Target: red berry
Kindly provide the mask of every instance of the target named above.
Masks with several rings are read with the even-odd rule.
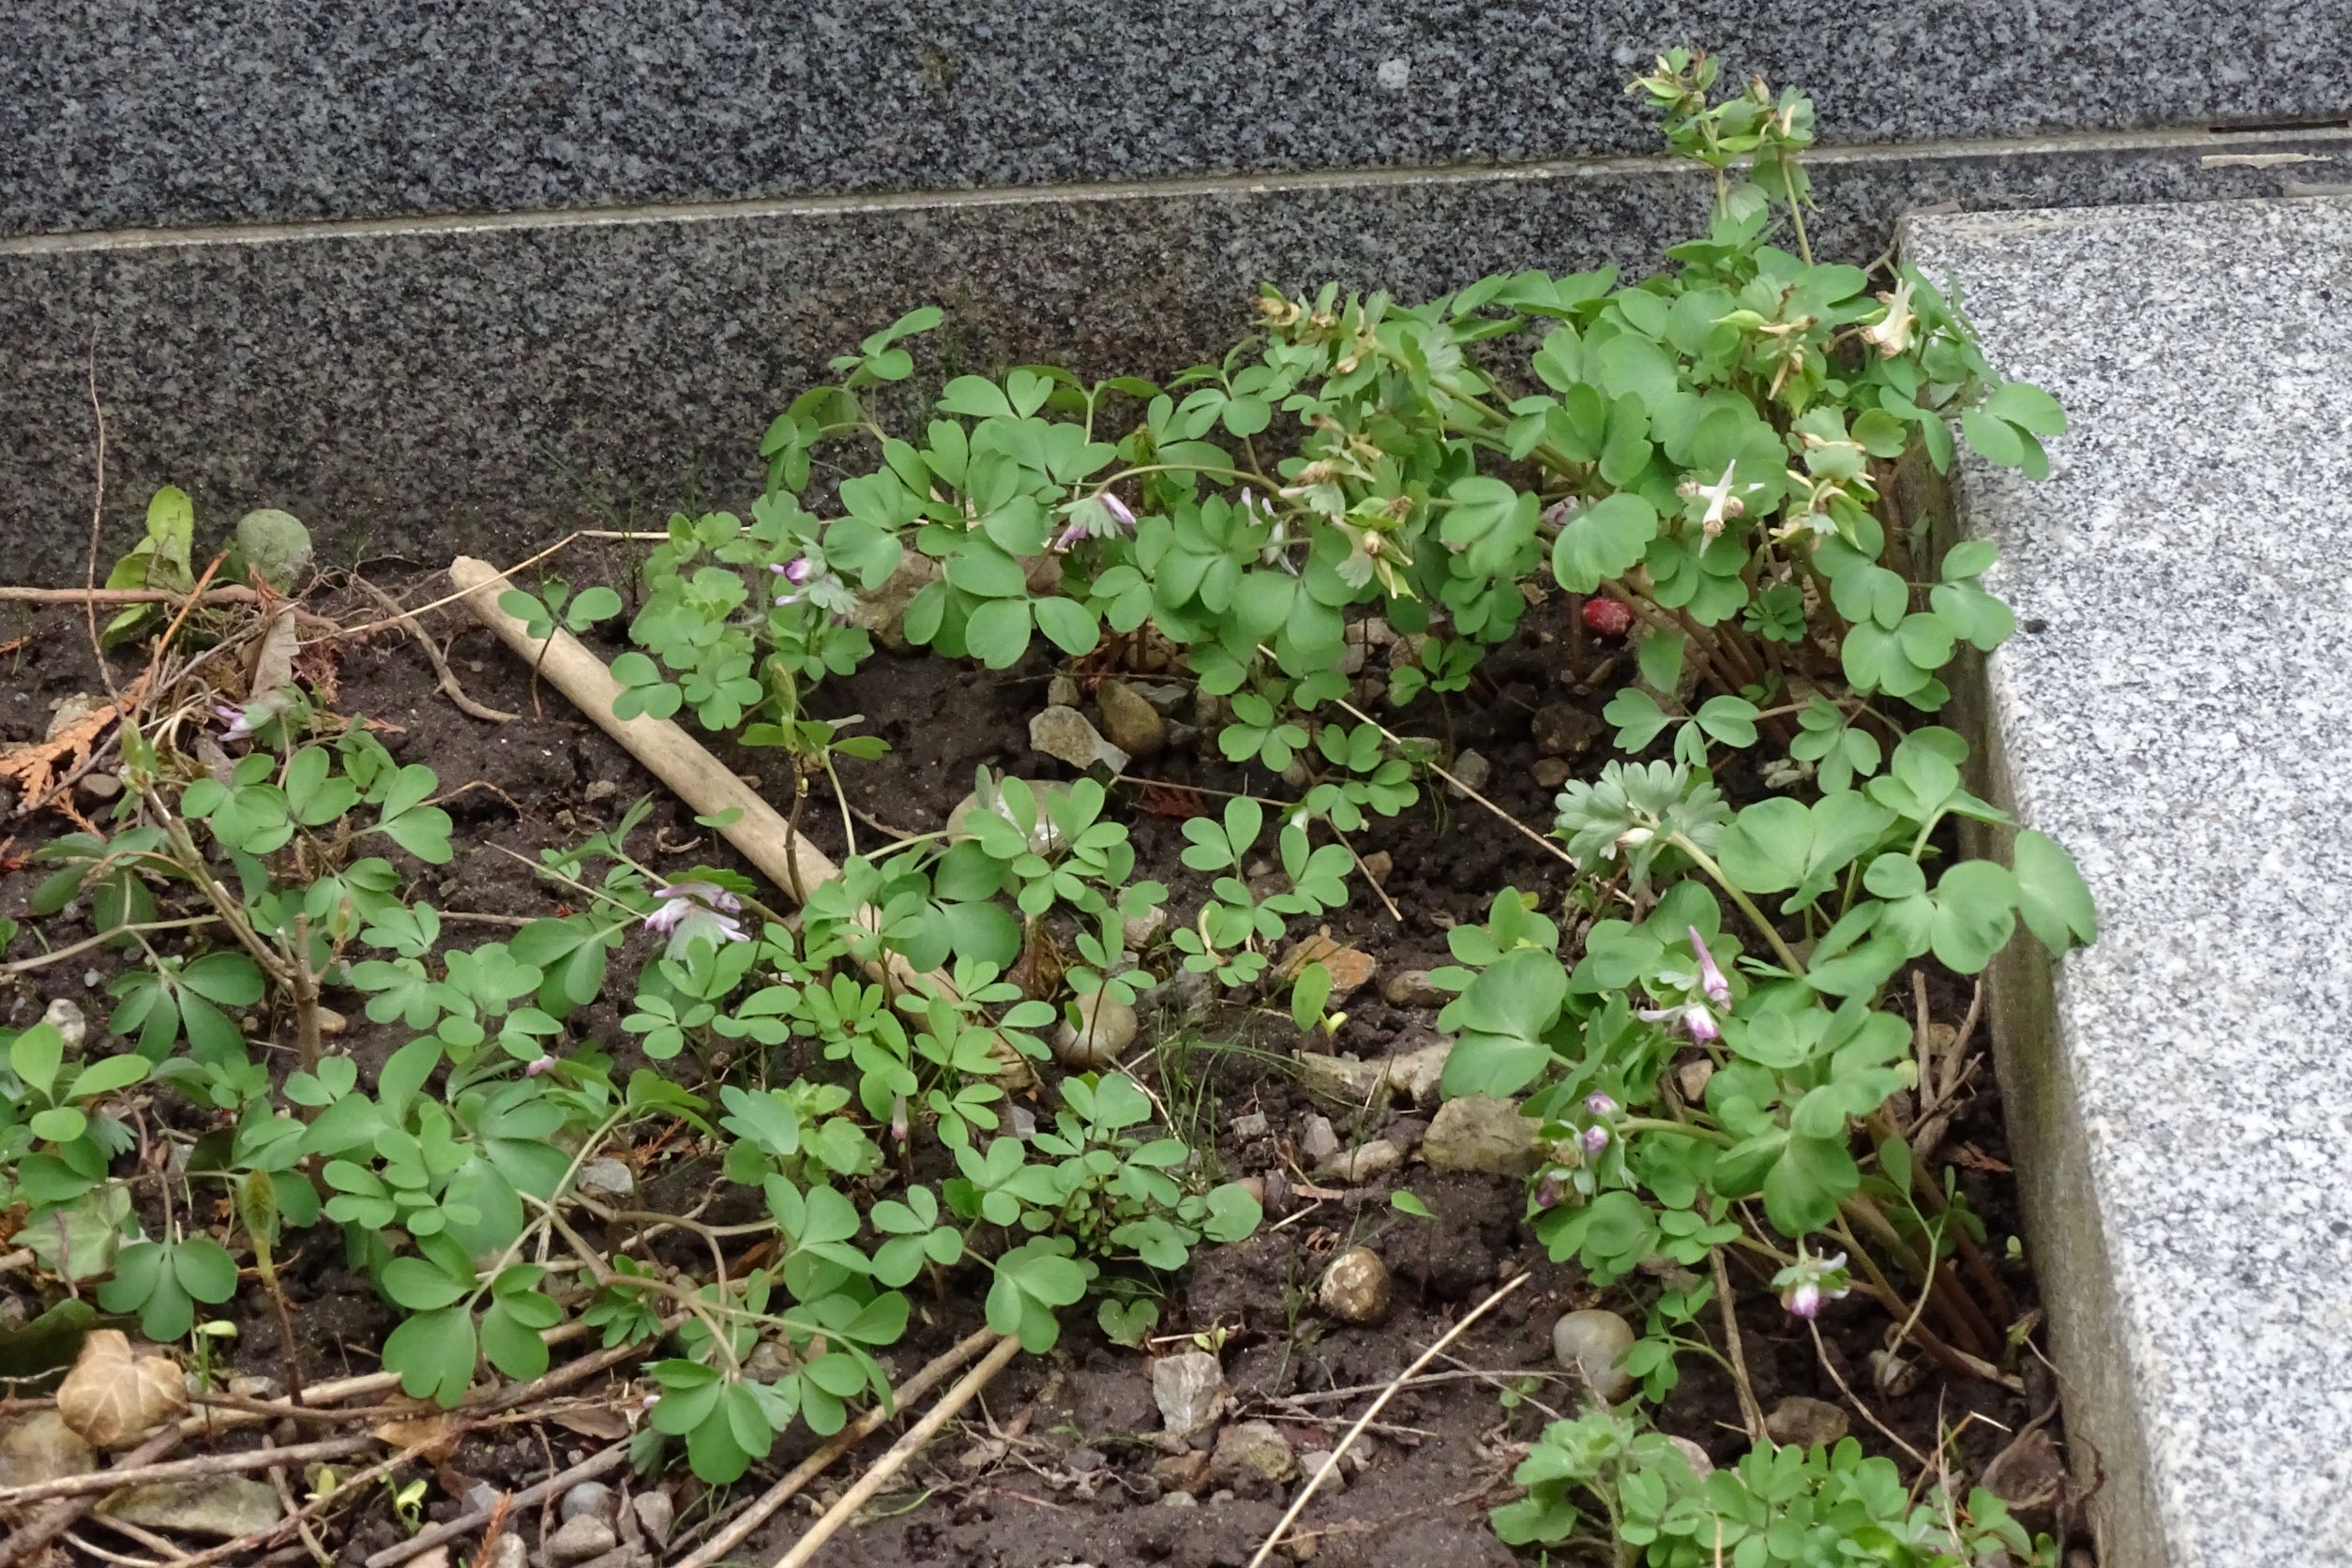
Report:
[[[1623,639],[1631,629],[1634,618],[1632,611],[1619,600],[1604,597],[1594,597],[1587,599],[1582,611],[1583,622],[1588,630],[1601,637],[1614,641]]]

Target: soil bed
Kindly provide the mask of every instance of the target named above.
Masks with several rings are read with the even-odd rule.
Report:
[[[1552,1363],[1550,1326],[1562,1311],[1604,1304],[1635,1320],[1661,1283],[1641,1275],[1606,1292],[1547,1259],[1519,1222],[1527,1200],[1519,1181],[1430,1169],[1410,1158],[1403,1169],[1332,1198],[1269,1201],[1266,1229],[1238,1244],[1203,1248],[1161,1305],[1160,1334],[1221,1333],[1234,1418],[1274,1420],[1302,1451],[1326,1445],[1369,1396],[1301,1404],[1297,1396],[1385,1382],[1512,1273],[1535,1278],[1455,1346],[1446,1369],[1495,1372],[1409,1390],[1389,1406],[1342,1493],[1327,1486],[1301,1521],[1321,1564],[1410,1568],[1514,1562],[1485,1522],[1529,1438],[1575,1397]],[[822,1557],[826,1563],[1012,1568],[1243,1565],[1274,1526],[1289,1488],[1204,1489],[1193,1507],[1171,1503],[1147,1361],[1072,1311],[1051,1356],[1019,1359]],[[394,629],[343,648],[332,706],[379,721],[394,756],[433,766],[459,826],[456,858],[441,868],[400,864],[462,945],[485,940],[484,926],[553,913],[561,893],[518,864],[610,825],[641,794],[656,804],[632,846],[656,869],[740,863],[623,751],[485,635],[458,636],[451,662],[474,698],[521,716],[503,726],[463,716],[442,696],[418,648]],[[1436,1010],[1386,1002],[1381,988],[1400,972],[1447,963],[1446,932],[1515,885],[1559,911],[1569,869],[1486,811],[1432,784],[1415,807],[1350,837],[1359,854],[1390,856],[1382,901],[1360,894],[1327,928],[1377,962],[1378,976],[1349,1003],[1338,1048],[1369,1060],[1436,1040]],[[1382,1137],[1412,1152],[1427,1125],[1428,1106],[1368,1111],[1315,1100],[1286,1058],[1312,1046],[1281,1009],[1188,1003],[1185,987],[1161,987],[1125,1066],[1189,1116],[1226,1173],[1340,1192],[1298,1149],[1307,1117],[1328,1115],[1344,1144]],[[1070,775],[1027,746],[1027,720],[1046,703],[1049,667],[1039,658],[1000,675],[928,656],[877,655],[856,674],[822,687],[821,711],[859,716],[893,750],[842,770],[863,850],[882,842],[876,822],[913,835],[934,831],[983,765],[1040,779]],[[1555,790],[1537,783],[1539,711],[1565,705],[1595,740],[1573,768],[1595,770],[1606,745],[1598,711],[1629,674],[1598,671],[1607,650],[1577,644],[1587,679],[1570,678],[1570,628],[1559,600],[1536,606],[1469,692],[1380,717],[1401,731],[1442,735],[1492,764],[1485,794],[1540,832]],[[1870,1363],[1892,1326],[1860,1293],[1826,1308],[1818,1327],[1828,1359],[1877,1418],[1922,1453],[1948,1440],[1955,1469],[1979,1469],[2047,1399],[1930,1374],[1893,1393],[1874,1386]],[[1176,745],[1112,792],[1147,876],[1168,884],[1171,920],[1190,919],[1206,889],[1177,859],[1182,817],[1217,803],[1176,785],[1291,798],[1281,781]],[[324,1226],[299,1236],[284,1273],[310,1379],[366,1372],[396,1320]],[[98,688],[79,609],[1,623],[0,744],[39,739],[59,699]],[[1749,1372],[1763,1408],[1798,1394],[1847,1407],[1862,1446],[1916,1469],[1849,1401],[1760,1274],[1735,1270]],[[581,1435],[547,1425],[469,1439],[439,1470],[427,1517],[454,1517],[473,1483],[519,1488],[599,1446]],[[2014,1219],[1997,1093],[1987,1070],[1944,1145],[1998,1256]],[[1730,1381],[1691,1355],[1656,1424],[1727,1464],[1748,1447]],[[1359,1243],[1379,1250],[1395,1275],[1395,1308],[1378,1328],[1329,1320],[1312,1300],[1324,1263]],[[0,1023],[22,1028],[55,995],[74,995],[100,1025],[117,959],[97,948],[0,997]],[[884,1364],[901,1377],[979,1323],[975,1294],[919,1304],[913,1326]],[[644,1205],[692,1205],[711,1184],[711,1164],[682,1136],[637,1171]],[[249,1289],[234,1303],[234,1370],[273,1377],[282,1365],[279,1328],[264,1296]],[[8,822],[0,912],[20,917],[44,869],[21,862],[57,824],[45,818]],[[610,993],[574,1023],[625,1071],[642,1063]],[[350,1562],[403,1538],[386,1501],[368,1502],[334,1546]],[[344,995],[352,1028],[340,1043],[369,1072],[408,1033],[369,1024]],[[734,1554],[741,1561],[773,1561],[811,1515],[789,1509]],[[816,795],[804,818],[808,837],[837,861],[849,851],[832,800]],[[678,1466],[671,1477],[683,1530],[719,1506]],[[809,1446],[798,1430],[734,1491],[746,1496]],[[713,746],[745,775],[779,772],[776,755]],[[42,925],[53,946],[88,934],[71,912]],[[1955,1021],[1968,1002],[1937,983],[1934,1016]],[[352,622],[373,612],[356,597],[311,606]],[[647,951],[642,935],[614,958],[615,976],[630,972]],[[158,1094],[158,1110],[194,1129],[203,1115]],[[2004,1283],[2029,1307],[2031,1276],[2011,1262]],[[1435,1219],[1391,1208],[1397,1188],[1410,1189]],[[820,1503],[856,1472],[845,1464],[811,1500]],[[255,1039],[291,1039],[282,1019],[264,1019]],[[683,1057],[664,1069],[692,1086],[701,1072]],[[426,619],[444,637],[468,624],[435,611]],[[1164,944],[1146,960],[1163,977],[1175,966]],[[437,579],[409,584],[413,600],[434,596]],[[521,1528],[535,1547],[552,1510]]]

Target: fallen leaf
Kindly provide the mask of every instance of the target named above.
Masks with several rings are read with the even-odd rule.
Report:
[[[299,646],[294,609],[288,605],[275,611],[266,623],[251,670],[249,690],[254,701],[262,700],[294,683],[293,662]]]
[[[78,712],[71,698],[61,706],[45,740],[0,753],[0,780],[16,779],[19,803],[15,815],[26,816],[54,792],[56,776],[86,761],[98,737],[121,711],[115,703],[97,704],[95,699],[83,698]],[[122,693],[122,702],[134,707],[143,699],[146,678],[143,674]]]
[[[58,1390],[57,1411],[68,1426],[95,1447],[102,1449],[123,1446],[186,1407],[186,1392],[181,1368],[166,1355],[137,1355],[124,1332],[96,1329],[85,1337],[79,1358]]]
[[[461,1430],[447,1414],[433,1412],[414,1417],[395,1419],[379,1424],[372,1429],[373,1435],[389,1445],[401,1450],[418,1449],[425,1461],[437,1464],[453,1450]]]
[[[609,1441],[618,1440],[629,1436],[630,1428],[627,1420],[610,1405],[588,1405],[563,1409],[550,1412],[547,1419],[553,1424],[579,1434]]]

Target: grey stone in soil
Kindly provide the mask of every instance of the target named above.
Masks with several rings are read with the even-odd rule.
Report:
[[[879,589],[862,595],[850,618],[852,624],[867,630],[879,643],[896,653],[909,647],[903,622],[910,604],[920,591],[942,575],[941,562],[910,549],[891,575]]]
[[[1153,1394],[1162,1417],[1164,1430],[1179,1439],[1187,1439],[1206,1429],[1215,1419],[1225,1399],[1225,1385],[1218,1357],[1205,1350],[1193,1350],[1159,1359],[1152,1364]]]
[[[1298,1454],[1297,1462],[1302,1485],[1313,1482],[1318,1474],[1329,1468],[1331,1472],[1318,1489],[1318,1496],[1338,1495],[1346,1490],[1348,1479],[1347,1465],[1335,1461],[1334,1455],[1327,1450],[1308,1450]]]
[[[1493,1096],[1463,1095],[1445,1101],[1438,1109],[1421,1147],[1422,1156],[1431,1167],[1504,1176],[1523,1176],[1531,1172],[1537,1162],[1537,1138],[1541,1123],[1521,1113],[1515,1101]]]
[[[1123,772],[1128,761],[1127,755],[1100,735],[1078,710],[1067,707],[1048,707],[1032,717],[1029,728],[1032,749],[1083,772],[1098,763],[1113,773]]]
[[[575,1179],[578,1189],[599,1198],[625,1199],[632,1196],[635,1190],[635,1176],[625,1163],[615,1158],[602,1157],[585,1162]]]
[[[1348,1322],[1372,1324],[1384,1320],[1390,1309],[1392,1289],[1389,1270],[1378,1254],[1366,1246],[1353,1246],[1340,1253],[1327,1268],[1318,1289],[1318,1299],[1323,1310]]]
[[[1957,279],[1997,372],[2044,385],[2073,416],[2042,484],[1969,461],[1956,475],[1959,523],[2002,551],[1984,584],[2013,606],[2020,629],[1985,661],[1982,692],[1960,691],[1996,744],[1991,777],[1971,784],[2073,853],[2098,908],[2099,941],[2054,965],[2022,930],[1989,977],[1994,1039],[2026,1226],[2067,1388],[2066,1427],[2103,1472],[2088,1508],[2107,1561],[2211,1568],[2340,1556],[2348,1527],[2352,1244],[2329,1174],[2352,1167],[2341,1020],[2352,1016],[2352,559],[2342,514],[2351,485],[2352,200],[2329,198],[1921,219],[1907,225],[1907,257],[1932,279]]]
[[[655,1490],[639,1493],[631,1499],[630,1509],[640,1528],[649,1539],[658,1545],[668,1544],[675,1520],[675,1505],[668,1492]]]
[[[1142,913],[1123,920],[1122,927],[1123,942],[1131,953],[1138,953],[1145,949],[1166,926],[1168,917],[1164,906],[1156,905]]]
[[[96,1453],[53,1409],[33,1412],[0,1427],[0,1488],[13,1488],[85,1473],[97,1468]]]
[[[1666,1440],[1683,1458],[1696,1477],[1703,1478],[1711,1473],[1715,1467],[1709,1453],[1695,1440],[1680,1436],[1669,1436]]]
[[[1300,1139],[1300,1151],[1310,1163],[1319,1165],[1331,1159],[1340,1153],[1342,1145],[1329,1118],[1319,1115],[1311,1115],[1304,1124]]]
[[[1343,1149],[1316,1167],[1317,1174],[1359,1185],[1366,1184],[1401,1168],[1404,1162],[1404,1151],[1393,1140],[1383,1138],[1369,1140],[1351,1149]]]
[[[613,1549],[618,1542],[612,1527],[599,1517],[588,1514],[567,1518],[547,1541],[545,1553],[550,1568],[567,1568],[589,1560]]]
[[[586,1481],[576,1485],[565,1491],[559,1505],[559,1516],[566,1521],[584,1515],[605,1518],[611,1516],[614,1494],[611,1486],[598,1481]]]
[[[79,1048],[86,1038],[88,1032],[86,1016],[82,1006],[70,998],[59,997],[48,1003],[40,1020],[56,1028],[66,1050],[69,1053]]]
[[[1789,1395],[1780,1400],[1765,1417],[1765,1431],[1773,1442],[1806,1447],[1832,1445],[1847,1434],[1850,1425],[1847,1411],[1839,1405],[1804,1395]]]
[[[1242,1486],[1256,1481],[1279,1485],[1290,1480],[1297,1470],[1296,1457],[1288,1440],[1276,1426],[1267,1421],[1248,1421],[1229,1425],[1220,1433],[1211,1455],[1211,1476],[1217,1485]]]
[[[1435,1103],[1444,1065],[1454,1047],[1454,1041],[1440,1040],[1391,1058],[1387,1063],[1387,1078],[1391,1090],[1425,1108]]]
[[[1485,792],[1492,775],[1492,763],[1481,753],[1474,750],[1465,750],[1456,756],[1448,771],[1453,776],[1447,787],[1457,796],[1466,798],[1465,791]]]
[[[528,1549],[520,1536],[505,1531],[495,1539],[481,1568],[528,1568]]]
[[[1603,1401],[1614,1401],[1632,1387],[1633,1379],[1620,1364],[1636,1340],[1634,1330],[1621,1316],[1599,1308],[1567,1312],[1555,1324],[1552,1336],[1555,1358],[1560,1368],[1578,1379],[1584,1389]]]
[[[1184,682],[1130,680],[1123,683],[1128,689],[1140,696],[1164,717],[1172,719],[1189,709],[1193,697],[1193,686]]]
[[[1234,1118],[1229,1125],[1235,1138],[1246,1141],[1268,1136],[1271,1130],[1269,1119],[1264,1112],[1250,1112]]]
[[[1081,695],[1077,681],[1067,673],[1056,672],[1048,680],[1046,701],[1048,707],[1076,708],[1080,704]]]
[[[1327,1056],[1303,1051],[1292,1060],[1302,1079],[1310,1090],[1354,1106],[1372,1104],[1376,1095],[1384,1096],[1389,1072],[1385,1062],[1364,1062],[1352,1057]]]
[[[1102,720],[1101,730],[1109,741],[1135,759],[1143,760],[1157,756],[1167,744],[1167,720],[1151,702],[1122,681],[1108,678],[1096,689],[1096,702]]]
[[[1450,1000],[1449,995],[1430,985],[1428,970],[1410,969],[1394,973],[1382,987],[1383,998],[1393,1006],[1419,1009],[1441,1008]]]
[[[1168,1493],[1188,1496],[1203,1489],[1210,1484],[1210,1458],[1206,1453],[1187,1452],[1158,1458],[1153,1465],[1152,1473],[1154,1480]]]

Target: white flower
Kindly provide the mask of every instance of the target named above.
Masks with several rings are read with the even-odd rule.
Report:
[[[1909,346],[1917,318],[1911,308],[1914,287],[1909,279],[1900,279],[1892,293],[1881,292],[1877,296],[1888,308],[1879,322],[1862,330],[1861,337],[1877,348],[1883,356],[1893,357],[1905,353]]]
[[[739,899],[726,889],[708,882],[689,881],[656,888],[655,897],[663,901],[643,918],[646,928],[670,935],[665,956],[673,959],[681,957],[698,937],[717,943],[749,940],[740,921],[735,918],[742,907]]]
[[[1736,463],[1727,463],[1720,478],[1712,485],[1702,485],[1687,480],[1677,492],[1693,499],[1704,498],[1708,504],[1702,519],[1703,534],[1711,540],[1720,535],[1726,521],[1744,515],[1745,505],[1741,496],[1766,488],[1760,483],[1734,486]]]

